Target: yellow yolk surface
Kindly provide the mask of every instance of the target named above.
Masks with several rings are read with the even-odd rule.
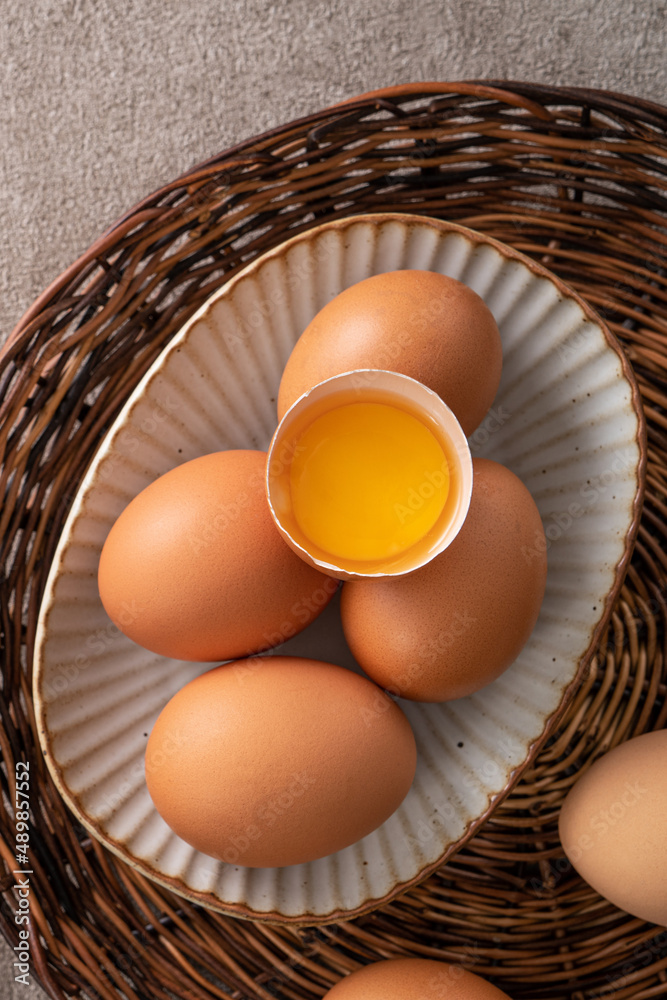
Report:
[[[310,541],[335,558],[359,560],[377,560],[398,555],[420,540],[433,527],[444,507],[450,487],[449,467],[444,450],[431,430],[420,420],[405,410],[379,402],[342,404],[316,418],[297,440],[290,472],[290,486],[293,512],[299,528]]]

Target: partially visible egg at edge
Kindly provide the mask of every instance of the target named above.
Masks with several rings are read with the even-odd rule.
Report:
[[[566,796],[559,818],[559,833],[563,850],[577,872],[601,895],[619,908],[641,919],[667,927],[667,730],[663,729],[639,735],[617,746],[595,761],[577,780]]]
[[[341,980],[325,994],[324,1000],[510,1000],[507,994],[483,978],[457,964],[423,958],[395,958],[372,963],[351,973]]]

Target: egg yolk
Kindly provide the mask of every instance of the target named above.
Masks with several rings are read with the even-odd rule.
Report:
[[[429,428],[419,419],[405,410],[380,402],[342,404],[317,417],[297,439],[290,471],[290,488],[293,514],[300,529],[309,541],[335,558],[357,560],[382,560],[402,553],[424,537],[436,522],[444,507],[450,488],[449,466],[443,448]]]

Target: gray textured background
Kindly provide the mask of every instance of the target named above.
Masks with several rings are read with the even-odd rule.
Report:
[[[316,0],[226,2],[217,0],[0,0],[0,339],[8,333],[35,297],[123,211],[167,180],[234,143],[270,127],[370,89],[418,80],[457,80],[488,77],[613,89],[667,104],[667,4],[661,0],[543,0],[367,0],[363,4]],[[0,945],[0,997],[27,1000],[45,996],[38,987],[15,984],[9,948]]]

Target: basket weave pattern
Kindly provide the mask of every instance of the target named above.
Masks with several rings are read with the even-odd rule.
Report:
[[[16,328],[0,358],[0,409],[3,681],[0,736],[2,759],[0,925],[11,946],[17,944],[13,791],[15,761],[31,761],[31,951],[37,977],[53,1000],[70,996],[116,998],[315,998],[359,963],[395,955],[431,956],[460,963],[495,982],[517,1000],[667,997],[667,932],[617,911],[581,881],[562,855],[557,832],[558,809],[574,778],[602,753],[635,734],[667,726],[666,608],[667,588],[667,108],[615,94],[493,81],[460,84],[425,84],[393,88],[286,125],[203,163],[134,207],[42,294]],[[316,929],[257,926],[199,909],[134,872],[89,838],[63,805],[41,758],[32,710],[30,677],[37,613],[58,536],[87,464],[130,392],[177,328],[227,279],[262,251],[323,220],[372,211],[406,211],[449,219],[492,236],[545,264],[601,313],[626,350],[640,386],[649,431],[646,501],[634,557],[607,633],[555,735],[482,831],[434,876],[384,908],[350,923]]]

